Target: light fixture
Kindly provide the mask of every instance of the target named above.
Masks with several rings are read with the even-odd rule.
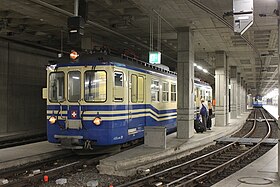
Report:
[[[78,80],[80,79],[80,77],[74,76],[71,78]]]
[[[202,67],[198,65],[197,68],[200,70],[204,69]]]
[[[70,57],[72,60],[73,61],[78,60],[76,59],[80,56],[79,55],[75,50],[71,50]]]
[[[55,116],[51,116],[49,119],[50,124],[56,124],[54,123],[58,120],[57,119]]]
[[[93,123],[97,126],[99,126],[100,125],[102,121],[100,117],[96,117],[95,119],[94,117]]]

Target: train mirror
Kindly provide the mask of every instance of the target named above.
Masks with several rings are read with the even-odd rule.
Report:
[[[47,88],[42,88],[42,97],[43,99],[47,99]]]

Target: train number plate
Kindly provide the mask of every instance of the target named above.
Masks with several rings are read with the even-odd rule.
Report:
[[[81,129],[82,127],[82,125],[81,120],[68,120],[67,123],[67,128],[70,129]]]

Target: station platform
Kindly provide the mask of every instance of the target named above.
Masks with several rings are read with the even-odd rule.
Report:
[[[32,143],[30,144],[13,147],[10,148],[0,149],[0,169],[3,169],[20,165],[26,164],[32,162],[40,161],[41,160],[50,158],[50,157],[63,155],[70,152],[69,150],[65,150],[61,149],[58,145],[51,144],[46,141],[42,141],[44,142]]]
[[[261,186],[272,187],[280,187],[280,180],[278,174],[278,167],[277,169],[278,163],[278,145],[275,145],[272,149],[261,157],[250,164],[244,168],[233,174],[221,181],[211,186],[214,187],[226,187],[224,186],[237,187]],[[277,119],[278,117],[278,106],[270,105],[264,105],[263,108],[264,108],[272,115]]]
[[[166,145],[166,149],[155,148],[145,147],[144,145],[138,146],[134,148],[115,155],[105,159],[101,160],[97,168],[101,174],[115,175],[120,176],[130,176],[159,164],[183,157],[192,153],[200,150],[207,146],[215,143],[214,140],[231,134],[237,131],[242,127],[246,120],[250,112],[246,112],[237,119],[229,121],[229,125],[224,127],[218,127],[214,125],[210,130],[203,133],[194,133],[193,137],[189,139],[177,139],[177,134],[175,133],[171,134],[167,136]]]

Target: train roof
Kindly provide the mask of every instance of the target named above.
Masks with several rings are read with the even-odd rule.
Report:
[[[155,72],[167,75],[174,77],[177,77],[177,73],[169,70],[163,67],[162,67],[145,62],[125,55],[117,56],[110,55],[106,55],[102,53],[96,53],[92,54],[85,54],[80,56],[78,61],[76,62],[71,62],[71,61],[67,55],[67,57],[56,59],[49,62],[54,65],[55,63],[56,67],[77,66],[85,66],[106,65],[112,65],[121,67],[125,67],[130,69],[134,69],[138,71],[146,72],[147,73],[151,72]],[[195,78],[193,83],[205,86],[209,86],[211,89],[211,86],[207,83]]]
[[[85,66],[106,65],[113,65],[121,67],[125,67],[131,69],[133,69],[144,72],[150,71],[159,73],[176,77],[177,73],[166,69],[166,68],[159,67],[143,61],[124,55],[120,57],[111,55],[107,55],[100,53],[93,53],[95,54],[91,54],[81,55],[79,58],[76,62],[70,62],[72,61],[68,58],[62,58],[50,61],[52,65],[53,64],[56,64],[56,67],[75,66]]]

